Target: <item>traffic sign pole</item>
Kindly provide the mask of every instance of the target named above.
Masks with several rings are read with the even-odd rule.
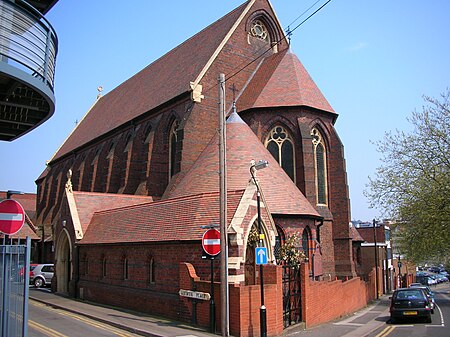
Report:
[[[202,246],[204,251],[209,257],[211,261],[211,283],[210,290],[211,294],[210,307],[210,332],[215,333],[216,329],[216,315],[215,311],[214,290],[214,261],[215,257],[219,254],[221,250],[220,241],[220,232],[214,228],[210,228],[203,234],[202,241]]]

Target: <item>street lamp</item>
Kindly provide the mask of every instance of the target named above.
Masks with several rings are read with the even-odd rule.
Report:
[[[258,182],[255,176],[257,170],[264,169],[269,165],[268,161],[263,160],[259,160],[256,164],[253,160],[250,168],[250,172],[257,189],[257,219],[258,223],[259,243],[259,247],[262,247],[263,245],[264,234],[262,232],[261,218],[260,195],[260,190]],[[261,337],[267,337],[267,331],[266,308],[264,302],[264,291],[263,270],[263,266],[264,265],[260,264],[260,282],[261,296],[260,319],[260,327]]]
[[[376,285],[376,298],[379,299],[379,289],[378,270],[378,258],[377,245],[376,226],[377,222],[374,218],[373,220],[373,226],[374,244],[375,267]]]

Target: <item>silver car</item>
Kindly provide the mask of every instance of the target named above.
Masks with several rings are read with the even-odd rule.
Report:
[[[35,287],[39,287],[38,288],[43,286],[50,285],[54,274],[54,264],[38,264],[31,268],[30,273],[30,283],[35,285]]]

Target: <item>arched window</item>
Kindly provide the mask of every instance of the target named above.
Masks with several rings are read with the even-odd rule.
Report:
[[[327,160],[326,149],[323,138],[320,132],[314,127],[311,132],[312,139],[314,150],[315,172],[316,198],[318,204],[327,205]]]
[[[274,252],[277,263],[280,264],[281,262],[281,248],[285,241],[285,235],[282,229],[279,225],[276,225],[277,235],[275,238],[275,245]]]
[[[155,266],[154,259],[152,258],[150,258],[148,264],[148,279],[150,284],[154,284],[155,282]]]
[[[128,259],[126,258],[124,258],[123,263],[123,279],[126,280],[129,278],[129,266]]]
[[[295,165],[294,150],[293,139],[285,128],[281,126],[276,126],[270,131],[265,143],[266,147],[272,155],[278,162],[283,169],[295,183]]]
[[[103,257],[102,262],[102,276],[104,279],[107,275],[107,261],[106,257]]]
[[[177,131],[178,127],[178,122],[174,121],[170,129],[169,134],[169,178],[171,178],[176,172],[175,173],[176,161],[176,156],[178,137]]]
[[[306,258],[309,259],[310,255],[309,253],[311,236],[310,231],[308,227],[307,227],[303,230],[302,237],[302,248]]]

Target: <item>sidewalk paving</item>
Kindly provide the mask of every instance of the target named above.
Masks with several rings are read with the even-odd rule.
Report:
[[[364,308],[352,314],[335,321],[322,324],[316,327],[301,330],[294,327],[286,329],[283,335],[291,337],[299,336],[322,337],[361,337],[366,336],[385,325],[389,318],[389,295],[382,295],[379,299],[374,301]]]
[[[219,331],[217,335],[213,334],[204,329],[184,323],[136,312],[128,311],[77,300],[52,293],[44,289],[30,288],[29,298],[33,300],[46,304],[50,306],[85,316],[92,319],[115,326],[122,329],[142,336],[161,337],[174,337],[178,336],[201,337],[209,337],[220,335]],[[295,325],[285,330],[282,335],[286,337],[302,336],[325,337],[359,337],[364,336],[386,324],[387,319],[389,315],[388,309],[389,303],[388,295],[384,295],[364,309],[357,312],[338,321],[328,323],[309,329],[304,329],[303,325]]]
[[[81,301],[55,294],[43,289],[30,288],[29,298],[56,308],[79,314],[92,319],[115,326],[122,329],[143,336],[160,337],[190,336],[195,337],[211,337],[216,335],[212,334],[201,328],[163,318],[135,312],[123,310]]]

